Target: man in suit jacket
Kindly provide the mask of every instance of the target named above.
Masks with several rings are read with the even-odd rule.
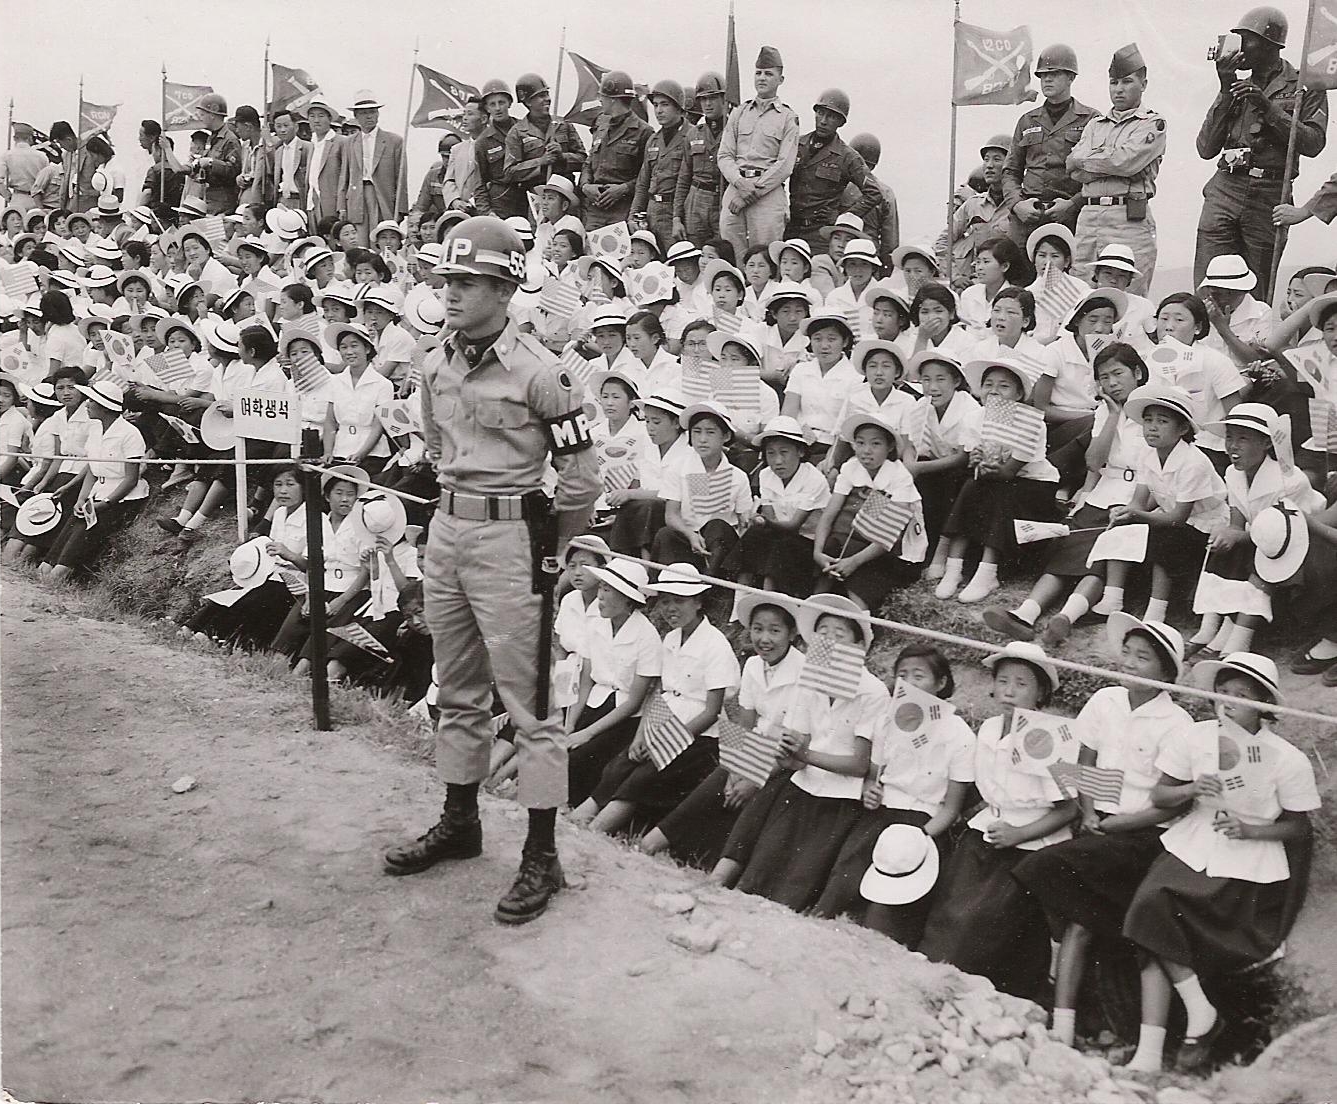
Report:
[[[403,137],[379,129],[379,111],[383,106],[370,91],[359,92],[351,111],[360,132],[348,137],[345,146],[345,216],[358,226],[359,241],[364,245],[370,245],[370,232],[375,225],[386,219],[401,220],[409,208],[407,185],[407,170]]]
[[[310,232],[317,233],[321,221],[343,217],[346,185],[345,138],[331,128],[337,114],[327,102],[317,99],[308,104],[307,114],[312,133],[305,204],[308,214]]]
[[[297,137],[297,120],[292,111],[284,109],[274,113],[273,122],[276,141],[269,150],[270,165],[269,179],[273,181],[273,201],[300,210],[305,209],[312,144]]]

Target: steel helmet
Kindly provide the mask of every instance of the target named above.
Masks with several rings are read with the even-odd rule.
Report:
[[[599,89],[600,95],[618,98],[635,98],[635,91],[630,75],[623,71],[609,71],[602,79]]]
[[[877,165],[880,160],[881,152],[880,140],[873,134],[865,132],[857,135],[850,140],[848,144],[863,160],[870,169]]]
[[[198,110],[212,115],[225,116],[229,113],[226,100],[221,94],[214,92],[209,92],[200,97],[196,105]]]
[[[527,269],[526,255],[520,236],[500,219],[487,215],[470,217],[456,224],[442,242],[442,261],[433,271],[448,275],[473,274],[487,276],[518,285],[524,281]]]
[[[1241,19],[1238,25],[1231,29],[1235,32],[1251,32],[1279,47],[1285,47],[1288,31],[1288,20],[1285,14],[1275,7],[1269,6],[1259,6],[1248,11]]]
[[[726,94],[724,78],[720,74],[713,72],[705,72],[697,79],[695,87],[695,95],[698,100],[704,97]]]
[[[1011,135],[1001,134],[994,136],[986,142],[982,144],[979,150],[982,159],[988,150],[995,149],[1001,150],[1006,155],[1010,153],[1011,141]]]
[[[1035,76],[1040,76],[1048,72],[1065,71],[1074,75],[1079,73],[1076,53],[1071,47],[1065,44],[1060,43],[1047,46],[1040,54],[1034,69]]]
[[[527,73],[517,78],[515,85],[516,98],[522,103],[527,103],[529,99],[550,89],[545,80],[541,75],[534,73]]]
[[[481,90],[480,96],[482,100],[486,100],[490,95],[497,94],[504,94],[514,102],[515,97],[511,90],[510,86],[504,81],[500,79],[491,79],[486,82]]]
[[[653,87],[650,98],[652,104],[656,97],[661,96],[670,100],[681,110],[685,110],[686,104],[686,96],[682,85],[670,78],[657,82]]]
[[[847,94],[838,88],[831,88],[822,92],[814,105],[814,109],[823,108],[830,110],[840,115],[844,119],[848,118],[850,107],[850,100]]]

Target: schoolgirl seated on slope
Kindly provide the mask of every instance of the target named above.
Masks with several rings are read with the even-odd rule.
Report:
[[[859,336],[864,339],[873,335],[872,308],[865,300],[866,293],[874,280],[882,275],[883,266],[874,243],[866,238],[858,238],[848,243],[838,264],[845,280],[826,295],[824,306],[831,309],[839,309],[858,322]]]
[[[900,427],[918,397],[900,388],[906,374],[906,363],[898,347],[893,343],[878,339],[866,339],[855,345],[850,361],[865,382],[850,391],[836,419],[836,425],[843,425],[849,416],[856,413],[880,412],[892,423]],[[831,451],[831,469],[836,470],[850,455],[849,444],[837,440]]]
[[[962,323],[957,311],[956,295],[943,284],[931,282],[923,284],[915,294],[910,307],[911,320],[916,329],[914,352],[932,350],[963,360],[968,359],[976,339]]]
[[[908,365],[914,353],[916,333],[911,321],[910,301],[892,279],[882,278],[871,283],[864,293],[863,302],[870,312],[871,330],[866,336],[895,343]],[[899,386],[917,396],[910,377]]]
[[[1026,253],[1036,274],[1035,280],[1028,289],[1034,297],[1037,307],[1037,320],[1034,336],[1041,345],[1047,345],[1055,340],[1060,332],[1064,313],[1056,310],[1056,301],[1049,291],[1046,278],[1056,276],[1061,273],[1069,277],[1064,283],[1084,294],[1088,289],[1087,285],[1071,274],[1072,263],[1075,241],[1073,233],[1063,223],[1047,223],[1036,228],[1027,238]]]
[[[855,343],[855,335],[843,313],[822,308],[812,313],[801,325],[801,332],[807,337],[813,359],[799,361],[791,371],[786,387],[781,413],[796,419],[812,437],[812,460],[825,472],[831,467],[823,461],[836,438],[839,427],[835,420],[849,393],[860,385],[861,380],[847,357]]]
[[[802,324],[821,303],[819,295],[809,286],[791,282],[779,282],[768,290],[761,303],[764,324],[762,380],[782,393],[794,366],[809,353],[807,336],[802,330]]]
[[[1023,289],[1033,280],[1033,274],[1023,252],[1017,244],[1007,237],[998,237],[985,242],[976,252],[974,281],[961,293],[958,309],[962,323],[976,340],[983,337],[990,321],[993,301],[1005,286],[1014,286]]]
[[[637,481],[633,487],[606,492],[605,499],[616,514],[608,539],[614,549],[628,554],[648,556],[654,537],[665,524],[665,500],[660,493],[665,486],[667,473],[680,469],[695,454],[680,421],[685,407],[678,393],[654,392],[637,401],[650,445],[637,458]]]

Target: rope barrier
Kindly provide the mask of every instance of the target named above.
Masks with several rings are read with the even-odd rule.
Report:
[[[1188,685],[1163,682],[1049,655],[1048,660],[1057,668],[1121,683],[1137,685],[1222,703],[1258,708],[1258,702]],[[868,613],[860,616],[871,624],[897,632],[991,654],[1001,650],[1001,645],[896,621]],[[708,575],[700,574],[703,581],[729,590],[772,598],[778,603],[791,607],[805,607],[829,614],[832,609],[810,599],[802,599]],[[1337,727],[1337,716],[1280,705],[1267,705],[1268,712]],[[669,565],[614,551],[613,558],[638,563],[657,572],[663,570]],[[580,536],[571,541],[571,546],[604,555],[603,551],[588,543]]]

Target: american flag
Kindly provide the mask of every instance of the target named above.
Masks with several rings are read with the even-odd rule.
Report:
[[[319,315],[313,312],[302,316],[298,319],[285,324],[293,329],[308,334],[316,341],[320,341],[322,333],[322,321]]]
[[[188,358],[177,349],[169,348],[160,354],[156,354],[147,358],[145,363],[170,390],[180,390],[180,386],[194,381],[195,371],[191,368]]]
[[[271,300],[278,296],[281,289],[278,285],[268,280],[263,280],[257,276],[250,279],[242,286],[243,291],[260,300]]]
[[[219,214],[194,220],[187,225],[187,229],[201,234],[215,251],[223,245],[226,235],[223,215]]]
[[[857,695],[864,668],[864,652],[857,647],[818,636],[808,647],[798,683],[801,689],[812,690],[833,698],[850,701]]]
[[[732,467],[725,461],[713,472],[692,473],[687,476],[687,489],[693,514],[702,520],[728,512],[732,501]]]
[[[716,329],[727,334],[736,335],[742,330],[743,317],[736,313],[732,314],[716,309],[713,319]]]
[[[382,662],[387,663],[391,662],[389,654],[382,644],[364,627],[358,623],[354,622],[343,626],[334,627],[327,630],[330,635],[349,643],[367,652],[375,658]]]
[[[1048,766],[1048,771],[1063,795],[1067,798],[1077,798],[1080,787],[1081,768],[1077,763],[1062,761],[1058,761]]]
[[[8,297],[22,299],[36,293],[40,287],[36,278],[37,267],[33,262],[23,261],[0,268],[0,287]]]
[[[635,460],[626,460],[604,467],[601,472],[601,479],[605,492],[610,492],[627,489],[639,479],[639,469]]]
[[[856,305],[851,307],[847,307],[844,312],[846,320],[854,335],[855,341],[863,340],[861,313],[859,307]]]
[[[663,770],[694,742],[693,736],[668,706],[661,695],[654,694],[644,709],[640,724],[640,733],[651,759],[657,770]]]
[[[1078,780],[1078,792],[1096,801],[1117,803],[1121,800],[1124,780],[1124,771],[1108,768],[1100,768],[1093,765],[1081,765]]]
[[[297,392],[302,395],[310,395],[316,392],[330,380],[329,372],[310,349],[302,347],[294,350],[292,361],[292,381]]]
[[[731,774],[760,786],[765,785],[776,765],[777,743],[722,716],[715,727],[718,738],[720,762]]]
[[[1081,299],[1085,292],[1081,282],[1062,270],[1058,265],[1052,263],[1047,265],[1042,275],[1040,293],[1037,299],[1037,309],[1042,310],[1060,322]]]
[[[293,570],[280,569],[277,574],[292,595],[297,598],[305,598],[309,592],[307,577],[303,573]]]
[[[981,438],[982,444],[999,446],[1016,459],[1029,460],[1043,454],[1045,439],[1044,416],[1040,411],[1016,401],[990,395],[985,400]]]
[[[1077,757],[1080,744],[1073,730],[1070,719],[1038,711],[1014,709],[1010,739],[1012,747],[1010,757],[1012,764],[1024,773],[1043,775],[1051,764],[1060,760],[1073,763]]]
[[[1308,404],[1312,435],[1312,443],[1328,453],[1337,453],[1337,408],[1330,399],[1310,399]]]
[[[583,384],[588,384],[593,373],[593,361],[587,360],[578,352],[574,344],[570,344],[564,350],[560,359],[560,365],[567,370]]]
[[[580,306],[580,298],[578,290],[571,284],[558,279],[548,281],[541,293],[538,305],[540,309],[555,317],[568,320],[576,313]]]
[[[760,418],[760,369],[753,366],[734,368],[712,363],[709,368],[709,383],[713,399],[722,404],[742,422],[757,422]]]
[[[914,504],[895,501],[882,492],[871,488],[853,519],[852,531],[870,542],[881,545],[889,551],[895,547],[906,527],[915,514]]]
[[[904,427],[909,438],[914,443],[917,457],[935,457],[946,453],[950,448],[941,433],[941,424],[936,413],[932,408],[931,402],[926,400],[922,404],[918,403],[907,412]]]
[[[681,389],[685,403],[692,404],[708,401],[712,393],[712,363],[697,356],[684,354],[681,361],[682,371]]]

